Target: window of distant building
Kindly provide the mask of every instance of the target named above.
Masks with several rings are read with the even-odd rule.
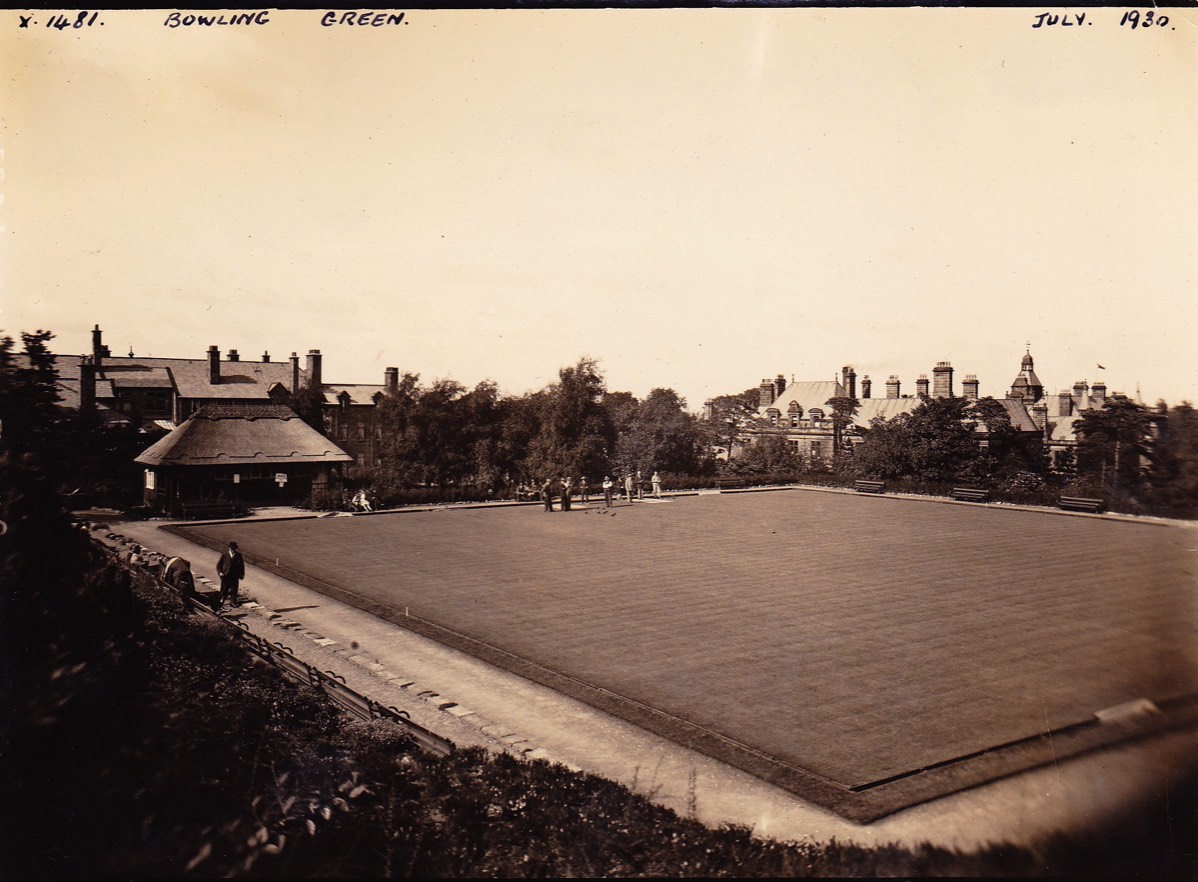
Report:
[[[366,426],[362,423],[358,423],[356,426],[356,437],[358,441],[366,441]]]
[[[800,445],[801,441],[793,439],[788,442],[790,447],[791,453],[797,455],[801,453]]]
[[[171,413],[171,407],[170,394],[169,390],[150,390],[145,393],[145,408],[147,415],[162,415]]]
[[[767,417],[771,426],[777,426],[780,418],[780,411],[775,408],[769,408],[766,412]]]
[[[348,424],[342,423],[339,427],[339,439],[343,441],[348,441]]]
[[[822,459],[822,442],[814,441],[810,443],[810,457],[814,460]]]

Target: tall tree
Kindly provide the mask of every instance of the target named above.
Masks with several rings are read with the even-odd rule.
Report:
[[[326,426],[324,411],[325,399],[323,388],[315,383],[308,382],[290,394],[286,399],[286,403],[303,421],[323,435],[329,435]]]
[[[52,440],[53,428],[60,416],[56,404],[59,400],[54,356],[46,346],[54,336],[51,332],[40,330],[33,333],[22,333],[23,357],[14,354],[12,337],[0,337],[0,444],[3,450],[16,455],[47,451]]]
[[[759,402],[760,393],[756,386],[739,393],[716,396],[709,401],[709,414],[705,425],[710,433],[710,442],[713,447],[726,453],[729,461],[733,459],[735,447],[740,436],[754,421]]]
[[[1142,405],[1127,399],[1109,400],[1103,408],[1084,410],[1073,426],[1078,439],[1078,476],[1100,483],[1105,492],[1122,497],[1133,497],[1143,485],[1152,423],[1150,416]]]
[[[881,478],[910,478],[938,482],[951,482],[976,479],[981,469],[981,456],[968,400],[964,398],[925,398],[916,409],[889,420],[874,419],[862,432],[865,441],[854,451],[855,468],[865,475]]]
[[[824,403],[832,408],[833,446],[833,459],[838,461],[846,445],[845,432],[853,425],[856,414],[860,406],[860,402],[855,398],[844,396],[836,396]]]
[[[1049,460],[1048,453],[1042,433],[1022,432],[1012,422],[1008,412],[1002,403],[988,396],[973,402],[970,411],[977,424],[977,428],[985,433],[987,446],[981,453],[979,472],[999,482],[1021,477],[1025,483],[1032,479],[1027,476],[1043,477],[1049,470]]]
[[[1152,459],[1148,474],[1149,498],[1155,509],[1163,513],[1189,517],[1198,516],[1198,412],[1188,401],[1167,409],[1167,419],[1160,421],[1160,434],[1153,446]]]
[[[616,449],[616,467],[620,470],[642,470],[647,474],[654,470],[680,474],[693,474],[697,472],[702,452],[702,440],[693,417],[686,412],[686,402],[673,389],[655,388],[638,405],[626,430],[620,434]]]
[[[559,380],[546,390],[540,433],[531,446],[528,464],[537,476],[546,477],[557,475],[595,475],[605,473],[615,442],[615,431],[609,414],[602,404],[606,389],[603,378],[594,359],[583,357],[574,365],[559,370]]]

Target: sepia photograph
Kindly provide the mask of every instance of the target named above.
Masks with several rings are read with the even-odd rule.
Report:
[[[1198,880],[1198,7],[538,3],[502,7],[15,10],[0,11],[0,720],[0,875],[13,878],[904,877]]]

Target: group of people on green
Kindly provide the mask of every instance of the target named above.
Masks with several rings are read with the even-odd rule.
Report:
[[[555,481],[551,478],[545,479],[540,488],[540,495],[547,512],[555,511],[554,500],[560,500],[560,511],[570,511],[575,492],[583,503],[589,503],[589,485],[585,476],[580,478],[576,490],[573,477],[566,476]],[[628,503],[644,499],[645,485],[641,471],[637,470],[635,474],[630,471],[623,477],[623,493]],[[615,484],[610,476],[605,476],[602,485],[605,507],[611,507],[618,494]],[[661,477],[655,470],[650,479],[652,497],[661,499]]]

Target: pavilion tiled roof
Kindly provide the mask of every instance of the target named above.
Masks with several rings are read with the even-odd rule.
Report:
[[[280,405],[245,404],[203,407],[168,435],[150,447],[135,459],[138,463],[151,466],[188,466],[281,463],[323,463],[354,462],[352,457],[297,416],[290,408]]]

